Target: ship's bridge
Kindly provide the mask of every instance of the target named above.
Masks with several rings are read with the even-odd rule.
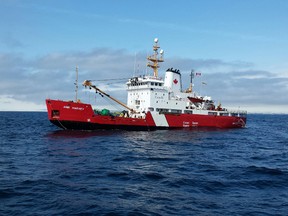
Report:
[[[164,82],[162,79],[162,78],[150,76],[144,76],[142,77],[134,77],[130,79],[129,80],[126,84],[127,84],[127,89],[128,91],[135,90],[143,89],[156,88],[163,88],[164,84]]]
[[[140,112],[147,111],[148,107],[155,106],[154,104],[157,99],[156,100],[157,95],[162,95],[163,99],[167,100],[168,94],[166,89],[164,86],[164,82],[161,78],[157,77],[149,76],[145,76],[143,77],[134,77],[130,79],[129,80],[126,84],[127,84],[127,94],[128,92],[127,101],[127,106],[131,107],[132,109],[137,110]]]

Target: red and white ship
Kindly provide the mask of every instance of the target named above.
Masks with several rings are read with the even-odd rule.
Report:
[[[79,130],[113,129],[140,130],[170,129],[177,128],[211,127],[224,128],[243,128],[246,124],[246,118],[247,112],[238,110],[234,111],[223,108],[219,105],[216,107],[211,97],[198,95],[192,88],[193,73],[191,71],[191,76],[190,87],[186,90],[182,90],[181,71],[171,68],[167,69],[165,73],[165,80],[158,76],[159,63],[164,61],[163,56],[163,51],[159,49],[158,39],[156,37],[153,48],[154,52],[152,55],[147,57],[148,61],[147,66],[153,69],[153,76],[141,76],[133,77],[126,82],[128,95],[126,105],[101,90],[89,80],[85,80],[83,84],[86,87],[93,88],[98,93],[113,100],[123,106],[125,110],[121,112],[113,113],[106,109],[101,112],[95,112],[91,104],[83,103],[77,100],[77,90],[78,86],[76,84],[76,101],[67,101],[46,99],[49,120],[57,126],[64,129]]]

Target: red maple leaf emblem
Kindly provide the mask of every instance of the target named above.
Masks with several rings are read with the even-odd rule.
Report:
[[[179,80],[175,79],[173,80],[174,84],[177,84],[179,82],[177,81]]]

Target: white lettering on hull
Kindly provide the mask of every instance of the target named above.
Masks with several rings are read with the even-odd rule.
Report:
[[[198,122],[192,122],[192,126],[196,127],[197,125],[198,127]]]
[[[64,109],[68,109],[79,110],[81,111],[85,109],[82,107],[73,107],[67,106],[63,106]]]
[[[183,127],[190,127],[190,126],[189,122],[187,122],[183,121]]]
[[[72,107],[72,109],[77,110],[81,110],[81,111],[85,109],[81,107]]]

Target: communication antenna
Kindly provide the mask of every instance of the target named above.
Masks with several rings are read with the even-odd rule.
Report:
[[[137,58],[137,54],[135,51],[134,60],[134,68],[133,77],[135,77],[136,68]]]
[[[75,83],[75,102],[79,101],[78,100],[78,66],[76,66],[76,79],[74,85]]]

